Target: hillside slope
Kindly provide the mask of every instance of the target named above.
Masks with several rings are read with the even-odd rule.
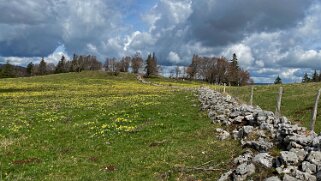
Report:
[[[231,159],[240,152],[239,144],[233,141],[220,142],[216,137],[215,126],[211,125],[206,113],[199,111],[199,103],[194,92],[172,88],[168,86],[161,87],[141,84],[136,79],[134,74],[122,74],[116,77],[103,72],[83,72],[25,78],[7,79],[0,79],[0,166],[2,179],[8,180],[153,180],[198,178],[204,180],[214,180],[224,171],[229,168]],[[205,172],[191,169],[200,165],[216,168],[213,171]]]

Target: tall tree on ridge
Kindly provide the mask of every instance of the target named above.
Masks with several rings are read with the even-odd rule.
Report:
[[[158,73],[157,60],[154,52],[153,55],[149,54],[147,59],[146,61],[146,65],[145,70],[146,68],[146,76],[149,77],[153,75],[157,75]]]
[[[305,73],[302,80],[302,83],[306,83],[310,82],[311,79],[309,77],[307,73]]]
[[[278,76],[280,75],[278,75],[274,82],[274,84],[282,84],[282,79]]]
[[[233,57],[234,58],[230,61],[230,65],[228,69],[228,78],[229,84],[233,85],[234,86],[239,85],[239,70],[240,72],[238,63],[237,59],[238,60],[236,55],[234,52]]]
[[[137,53],[132,57],[131,64],[131,65],[133,73],[139,73],[139,71],[141,68],[143,64],[143,60],[140,54],[138,53]]]
[[[31,61],[27,66],[26,71],[28,76],[31,76],[33,73],[34,65]]]
[[[43,57],[42,60],[40,62],[38,70],[40,76],[41,75],[45,75],[47,72],[47,64],[44,59]]]
[[[58,63],[55,70],[55,73],[63,73],[67,72],[66,67],[66,61],[64,56],[62,56],[60,61]]]
[[[312,81],[314,82],[318,82],[319,76],[316,70],[315,70],[312,77]]]

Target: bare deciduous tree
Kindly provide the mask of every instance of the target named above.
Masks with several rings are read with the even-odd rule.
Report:
[[[139,53],[137,53],[132,57],[131,64],[131,65],[133,73],[139,73],[139,71],[142,67],[143,63],[143,59]]]
[[[188,67],[186,71],[190,79],[199,79],[204,80],[210,83],[214,83],[219,84],[227,83],[234,86],[239,85],[245,85],[250,83],[250,76],[248,72],[241,69],[238,65],[236,54],[234,54],[233,59],[229,62],[226,58],[222,57],[219,58],[215,57],[202,57],[197,55],[193,55],[192,62],[190,66]]]

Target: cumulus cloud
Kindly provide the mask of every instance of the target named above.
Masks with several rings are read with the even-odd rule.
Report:
[[[236,44],[226,48],[226,50],[221,54],[226,57],[229,57],[234,54],[233,53],[237,52],[238,57],[240,65],[245,68],[249,68],[253,63],[254,59],[253,57],[251,48],[243,44]]]
[[[181,60],[179,56],[176,52],[171,51],[168,55],[168,56],[169,62],[170,60],[173,64],[177,64],[180,63],[180,59]]]
[[[17,0],[13,0],[8,2],[0,1],[0,47],[2,56],[44,56],[52,53],[59,44],[64,43],[70,52],[86,52],[87,48],[87,44],[91,43],[97,46],[101,44],[101,41],[105,40],[122,31],[121,13],[117,9],[117,5],[111,0],[94,0],[90,1],[81,0],[77,1],[73,0],[29,0],[23,1]]]

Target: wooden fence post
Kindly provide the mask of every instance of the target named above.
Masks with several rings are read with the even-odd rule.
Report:
[[[223,93],[226,93],[226,83],[224,83]]]
[[[321,92],[321,89],[319,89],[319,90],[316,97],[314,107],[312,114],[312,116],[310,124],[310,128],[311,132],[314,132],[314,128],[316,120],[317,114],[318,104]]]
[[[281,116],[281,107],[282,97],[283,91],[283,87],[280,87],[279,91],[279,95],[278,96],[276,108],[275,115],[277,118]]]
[[[250,105],[253,106],[253,98],[254,90],[254,86],[252,86],[251,89],[250,101]]]

